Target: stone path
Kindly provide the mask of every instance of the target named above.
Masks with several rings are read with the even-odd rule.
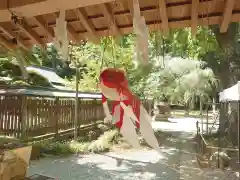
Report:
[[[142,180],[217,180],[232,180],[239,179],[238,174],[230,172],[224,172],[216,170],[202,170],[198,168],[195,155],[195,145],[191,138],[195,135],[191,132],[182,131],[180,132],[176,131],[172,132],[171,131],[167,133],[171,135],[161,143],[161,153],[159,154],[153,150],[130,150],[122,152],[112,152],[101,154],[78,155],[66,157],[58,157],[60,158],[52,157],[44,158],[38,161],[32,161],[29,170],[29,174],[39,173],[57,177],[61,180],[78,180],[82,179],[89,180],[102,180],[127,180],[131,179]]]

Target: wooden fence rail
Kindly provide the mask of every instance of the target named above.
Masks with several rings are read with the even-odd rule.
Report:
[[[75,98],[51,97],[43,97],[20,95],[0,95],[0,134],[2,134],[19,138],[29,138],[49,134],[53,134],[56,136],[63,131],[66,131],[74,128],[75,104]],[[91,124],[99,120],[103,120],[104,114],[102,107],[101,100],[99,99],[85,100],[87,99],[79,99],[79,113],[78,128],[81,128],[82,126]],[[148,111],[150,107],[149,102],[145,100],[143,104]]]

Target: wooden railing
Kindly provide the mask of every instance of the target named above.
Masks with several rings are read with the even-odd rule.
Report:
[[[75,98],[54,97],[34,96],[6,94],[0,94],[0,134],[11,136],[24,139],[48,134],[52,134],[54,136],[58,136],[58,134],[64,131],[74,130],[75,102]],[[78,128],[94,123],[98,121],[102,121],[104,117],[104,113],[102,108],[101,99],[79,99],[78,120]],[[148,112],[150,107],[146,99],[143,103]]]

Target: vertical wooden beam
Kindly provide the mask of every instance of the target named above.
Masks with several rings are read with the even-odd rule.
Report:
[[[191,25],[192,35],[196,35],[198,23],[198,12],[199,0],[192,0],[191,16]]]
[[[54,123],[55,127],[55,138],[57,139],[59,134],[58,131],[59,131],[58,122],[60,116],[59,115],[60,108],[59,107],[59,97],[56,97],[55,100],[54,112],[55,116],[54,121],[55,119],[55,125]]]
[[[26,124],[27,118],[27,99],[23,94],[21,97],[21,115],[20,119],[21,127],[21,139],[24,140],[26,139],[27,131],[27,122]]]
[[[75,111],[74,126],[74,139],[77,140],[78,134],[78,129],[79,125],[78,121],[79,119],[78,120],[79,115],[78,117],[79,111],[78,113],[79,107],[79,91],[78,93],[79,89],[79,71],[78,67],[79,69],[79,65],[77,62],[76,71],[76,89],[75,104]]]
[[[114,18],[114,14],[111,9],[109,4],[105,4],[107,3],[103,4],[102,5],[103,12],[104,16],[108,19],[108,22],[112,25],[109,27],[113,28],[115,35],[117,35],[117,36],[121,34],[119,28],[117,26],[116,22]]]
[[[223,33],[227,32],[229,24],[231,21],[232,13],[236,0],[226,0],[225,6],[223,14],[223,18],[220,28],[220,32]]]
[[[167,35],[169,31],[169,26],[168,22],[167,9],[166,5],[165,0],[159,0],[160,15],[161,19],[161,26],[164,34]]]

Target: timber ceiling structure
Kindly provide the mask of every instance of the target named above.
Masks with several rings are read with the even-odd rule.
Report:
[[[116,36],[131,33],[133,24],[133,0],[45,0],[0,0],[0,44],[10,50],[14,49],[19,46],[25,49],[29,49],[33,45],[43,45],[48,42],[52,42],[54,35],[54,27],[59,10],[63,9],[66,10],[66,14],[67,28],[69,40],[76,43],[87,39],[95,42],[99,41],[99,37],[103,36],[112,35]],[[160,30],[166,33],[172,28],[192,27],[192,34],[196,34],[197,26],[202,26],[215,24],[219,24],[221,33],[226,32],[230,23],[240,21],[240,0],[139,0],[141,12],[144,16],[147,24],[150,30]],[[16,18],[19,19],[14,22]]]

